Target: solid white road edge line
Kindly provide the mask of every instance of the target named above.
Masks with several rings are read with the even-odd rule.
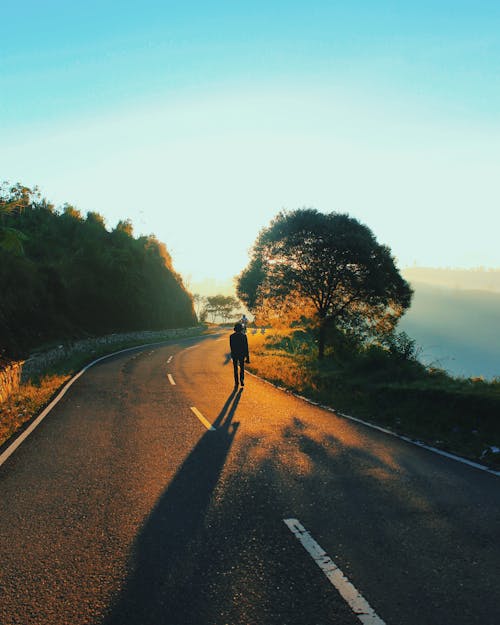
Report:
[[[456,455],[445,451],[422,442],[397,433],[377,425],[338,411],[331,407],[327,406],[294,392],[289,389],[277,385],[247,370],[244,372],[250,375],[261,381],[287,393],[312,405],[332,413],[338,416],[361,424],[365,426],[404,441],[410,444],[455,461],[483,471],[490,474],[500,477],[500,472],[489,467]]]
[[[385,622],[378,616],[370,605],[345,576],[326,553],[297,519],[283,519],[284,522],[323,572],[330,582],[337,590],[350,607],[359,620],[365,625],[385,625]]]
[[[171,385],[176,385],[176,384],[171,374],[169,373],[168,372],[167,376]]]
[[[34,430],[66,393],[73,383],[90,368],[99,362],[108,358],[127,352],[140,349],[151,346],[151,344],[145,344],[124,349],[103,356],[93,361],[87,365],[71,379],[70,379],[57,395],[40,414],[9,446],[0,456],[0,466],[4,463],[29,435]],[[162,345],[161,341],[158,345]],[[171,341],[164,341],[167,343]]]
[[[192,411],[205,427],[210,431],[216,431],[216,428],[211,425],[210,423],[201,413],[196,407],[189,407]]]

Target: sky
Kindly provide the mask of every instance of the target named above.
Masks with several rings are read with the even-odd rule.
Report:
[[[500,267],[500,3],[481,1],[361,2],[309,1],[197,2],[65,1],[38,0],[3,4],[0,49],[0,179],[40,187],[43,195],[58,206],[66,202],[82,210],[102,213],[110,229],[121,219],[131,218],[136,235],[153,233],[169,247],[175,266],[188,283],[206,280],[228,281],[248,263],[248,253],[259,232],[279,211],[306,207],[348,213],[370,227],[380,243],[390,246],[399,267]]]

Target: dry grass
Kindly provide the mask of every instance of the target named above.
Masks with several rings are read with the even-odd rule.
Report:
[[[66,375],[51,375],[44,377],[36,384],[30,382],[23,385],[0,405],[0,445],[6,441],[25,423],[34,417],[50,400],[55,393],[70,376],[69,374]]]
[[[252,335],[250,332],[248,336],[251,362],[248,368],[250,371],[276,384],[300,392],[314,388],[310,373],[306,365],[305,360],[295,355],[288,354],[282,350],[270,348],[266,343],[270,339],[276,339],[277,334],[258,334]],[[287,336],[290,332],[279,332],[279,336]]]
[[[98,340],[89,343],[84,350],[77,349],[69,353],[61,360],[54,363],[48,363],[45,375],[39,381],[35,378],[24,384],[5,401],[0,403],[0,445],[4,444],[13,434],[34,417],[46,406],[59,388],[73,375],[92,360],[104,355],[113,353],[123,349],[149,343],[155,343],[177,338],[178,334],[173,334],[170,329],[163,332],[147,331],[143,333],[134,333],[123,335],[123,340],[113,341],[108,343]],[[206,333],[201,325],[197,330],[187,329],[185,336]]]

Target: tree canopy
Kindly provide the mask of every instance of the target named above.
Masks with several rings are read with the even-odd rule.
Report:
[[[2,185],[0,191],[0,351],[9,356],[21,355],[45,342],[80,336],[137,330],[148,330],[187,326],[196,322],[191,296],[184,287],[181,277],[175,272],[168,249],[152,235],[134,238],[131,221],[122,220],[109,232],[101,215],[92,211],[84,217],[75,207],[66,204],[60,211],[27,187]],[[5,231],[13,231],[11,242],[18,236],[18,243],[5,245]]]
[[[315,316],[319,329],[319,357],[324,355],[326,331],[327,325],[365,337],[383,333],[392,329],[411,302],[412,290],[400,274],[388,247],[378,243],[369,228],[347,214],[334,213],[325,214],[313,209],[299,209],[291,212],[281,212],[260,232],[252,249],[250,262],[237,279],[237,295],[253,313],[268,310],[292,311],[296,316],[311,314]]]
[[[238,300],[234,297],[221,294],[206,297],[206,305],[204,311],[207,315],[211,315],[212,323],[218,318],[222,318],[225,322],[233,316],[235,309],[237,309],[239,305]]]
[[[19,184],[13,186],[9,188],[5,182],[0,187],[0,248],[18,254],[23,254],[23,242],[26,238],[24,234],[15,228],[6,225],[7,217],[12,214],[21,212],[28,205],[31,198],[38,195],[38,191],[35,187],[33,191]],[[5,193],[7,187],[9,193]]]

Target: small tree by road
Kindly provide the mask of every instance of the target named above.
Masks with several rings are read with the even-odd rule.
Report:
[[[198,322],[202,322],[206,317],[206,311],[205,313],[206,305],[206,297],[198,293],[192,295],[195,313],[197,317]]]
[[[236,309],[239,308],[239,302],[235,297],[218,294],[219,295],[209,296],[205,298],[206,302],[205,311],[210,316],[213,323],[220,317],[225,322],[233,316]]]

